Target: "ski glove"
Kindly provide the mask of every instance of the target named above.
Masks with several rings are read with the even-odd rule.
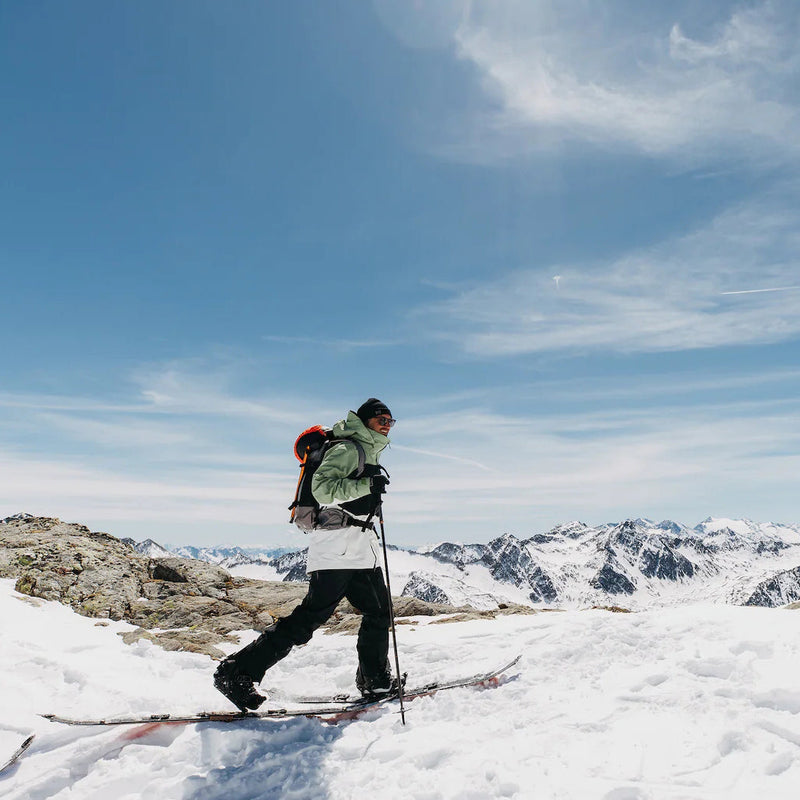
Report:
[[[390,482],[386,476],[382,474],[371,476],[370,481],[370,493],[377,498],[386,493],[386,487]]]

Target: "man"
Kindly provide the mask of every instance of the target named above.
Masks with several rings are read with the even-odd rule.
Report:
[[[356,679],[357,687],[365,697],[386,694],[398,688],[388,663],[390,603],[380,566],[380,548],[375,530],[366,524],[379,504],[389,482],[379,464],[379,456],[389,443],[388,432],[395,422],[388,407],[377,398],[370,398],[355,412],[350,411],[346,419],[336,423],[333,429],[336,439],[357,441],[364,453],[364,470],[358,478],[359,455],[357,447],[347,441],[337,442],[328,449],[312,480],[312,495],[321,506],[336,505],[355,518],[353,525],[335,530],[315,530],[310,533],[307,563],[309,586],[307,595],[289,616],[278,620],[251,644],[222,661],[215,673],[214,685],[242,711],[258,708],[266,698],[256,690],[266,671],[289,653],[293,646],[308,643],[315,630],[331,616],[342,599],[347,598],[362,614],[357,646],[359,664]]]

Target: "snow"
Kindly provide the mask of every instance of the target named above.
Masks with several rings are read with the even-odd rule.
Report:
[[[696,526],[695,530],[707,535],[715,533],[731,531],[744,539],[751,538],[780,540],[788,544],[800,544],[800,526],[760,522],[755,522],[745,519],[716,518],[710,517]]]
[[[274,566],[267,564],[240,564],[226,568],[232,576],[268,581],[283,581],[284,577],[276,570]]]
[[[746,535],[752,531],[752,523],[746,520],[737,520],[726,518],[717,518],[709,517],[701,523],[698,527],[705,532],[711,533],[723,530],[729,530],[742,535]]]
[[[0,762],[33,730],[37,738],[18,764],[0,777],[0,795],[9,800],[150,800],[254,800],[258,798],[468,800],[507,798],[555,800],[710,800],[795,799],[800,778],[800,628],[796,611],[693,604],[617,614],[601,610],[571,610],[440,625],[425,619],[398,628],[401,665],[414,678],[445,678],[492,667],[522,652],[520,665],[503,685],[489,689],[457,689],[408,703],[406,727],[392,706],[334,726],[306,718],[185,725],[151,725],[114,728],[62,726],[36,716],[48,712],[84,716],[228,708],[210,684],[215,663],[203,655],[163,651],[147,641],[126,647],[117,633],[132,626],[80,617],[66,607],[15,594],[12,580],[1,580],[0,593],[3,645],[0,655]],[[297,649],[267,674],[264,684],[280,695],[353,690],[355,637],[317,634],[308,646]]]

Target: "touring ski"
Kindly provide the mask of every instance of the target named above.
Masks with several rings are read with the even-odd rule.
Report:
[[[231,722],[252,719],[281,718],[300,716],[322,716],[328,714],[336,714],[342,710],[341,706],[311,707],[300,709],[272,708],[262,711],[245,712],[231,711],[199,712],[195,714],[156,714],[139,716],[99,718],[93,719],[80,719],[64,717],[54,714],[46,714],[40,715],[49,720],[62,724],[84,726],[103,726],[157,723]]]
[[[403,692],[404,698],[411,698],[444,690],[483,684],[488,682],[515,666],[522,656],[518,655],[507,663],[495,669],[465,677],[449,680],[435,681],[412,688],[405,688]],[[340,703],[348,705],[356,705],[363,701],[359,695],[339,694],[326,696],[293,696],[281,697],[281,702],[301,704],[319,704]],[[389,699],[393,699],[397,695],[392,695]]]
[[[244,712],[203,712],[185,715],[159,714],[136,716],[83,719],[70,718],[48,713],[41,716],[51,721],[69,725],[92,726],[128,725],[153,723],[178,724],[209,722],[233,722],[258,719],[279,719],[296,717],[322,718],[328,722],[336,722],[340,720],[353,718],[368,711],[399,700],[399,695],[395,693],[374,699],[355,698],[342,695],[323,698],[305,697],[286,699],[287,703],[298,704],[299,708],[270,708],[262,711]],[[498,669],[450,681],[433,681],[416,687],[403,689],[403,697],[408,700],[434,694],[439,691],[463,687],[498,684],[500,676],[520,661],[518,656]]]

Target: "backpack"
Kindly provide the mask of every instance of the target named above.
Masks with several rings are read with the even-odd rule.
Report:
[[[365,530],[372,529],[372,525],[357,519],[338,506],[321,507],[312,494],[311,487],[313,476],[330,447],[339,443],[345,443],[356,447],[358,458],[358,466],[352,478],[361,478],[365,471],[365,453],[361,444],[351,438],[335,438],[332,429],[321,425],[316,425],[302,432],[298,437],[294,446],[294,454],[300,462],[300,474],[294,501],[289,507],[291,514],[289,521],[305,532],[317,530],[334,530],[352,526],[360,527]]]

